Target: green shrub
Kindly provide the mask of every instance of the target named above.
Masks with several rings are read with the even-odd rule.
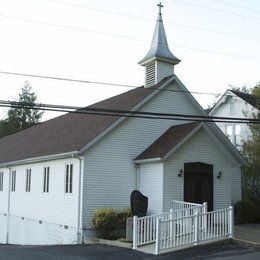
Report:
[[[117,223],[119,226],[127,224],[126,223],[126,221],[128,217],[131,217],[131,210],[132,209],[128,208],[126,209],[122,212],[117,213]]]
[[[95,230],[98,236],[98,237],[108,239],[116,239],[118,235],[119,237],[120,232],[114,232],[118,229],[125,229],[126,225],[126,219],[131,216],[131,212],[130,208],[128,208],[122,212],[116,212],[112,209],[104,209],[96,210],[92,221],[92,226]]]
[[[112,231],[114,231],[116,227],[117,223],[117,215],[114,210],[110,209],[104,209],[100,210],[96,210],[94,217],[92,221],[93,227],[96,231],[98,236],[102,238],[112,238]]]
[[[256,216],[256,210],[255,206],[252,201],[247,200],[243,200],[239,202],[234,206],[234,212],[235,224],[239,224],[252,222],[255,218]]]

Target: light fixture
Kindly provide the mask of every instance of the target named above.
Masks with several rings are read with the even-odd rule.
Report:
[[[182,177],[183,173],[183,171],[184,170],[180,169],[178,175],[178,177]]]
[[[219,180],[222,176],[222,173],[223,172],[219,171],[217,177]]]

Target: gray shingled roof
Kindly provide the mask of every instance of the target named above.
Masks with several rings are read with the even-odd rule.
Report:
[[[115,122],[120,117],[116,116],[95,115],[83,114],[67,113],[67,114],[57,117],[9,136],[4,137],[0,139],[0,164],[26,159],[77,151],[78,151],[91,141]],[[100,108],[113,109],[130,110],[133,108],[155,90],[153,89],[140,87],[89,106],[91,108]],[[167,77],[154,87],[159,86],[169,79],[169,77]]]
[[[171,127],[163,134],[153,143],[144,151],[133,160],[141,160],[155,158],[162,158],[169,152],[177,145],[190,133],[201,123],[198,122],[191,122],[193,123],[188,123]]]
[[[230,90],[230,91],[248,103],[256,108],[257,108],[257,100],[256,96],[255,96],[251,94],[245,93],[240,91]]]

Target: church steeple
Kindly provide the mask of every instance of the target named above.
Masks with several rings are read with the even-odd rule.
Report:
[[[163,7],[161,3],[158,3],[159,11],[154,32],[151,44],[150,49],[147,54],[139,63],[140,65],[145,67],[145,87],[149,87],[157,83],[165,77],[174,74],[174,65],[178,64],[181,61],[173,55],[169,48],[164,27],[162,18],[161,9]]]

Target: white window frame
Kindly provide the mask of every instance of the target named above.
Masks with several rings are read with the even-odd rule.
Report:
[[[4,184],[4,172],[0,172],[0,191],[3,192]]]
[[[45,166],[43,170],[43,193],[49,193],[49,184],[50,180],[49,182],[50,176],[50,168],[49,166]]]
[[[12,170],[11,173],[11,192],[15,192],[16,190],[16,170]]]
[[[25,192],[29,193],[30,191],[31,193],[31,169],[29,168],[27,169],[26,170],[26,179],[25,188]]]
[[[74,166],[73,163],[70,163],[65,165],[65,194],[72,194],[73,192],[73,170]]]

